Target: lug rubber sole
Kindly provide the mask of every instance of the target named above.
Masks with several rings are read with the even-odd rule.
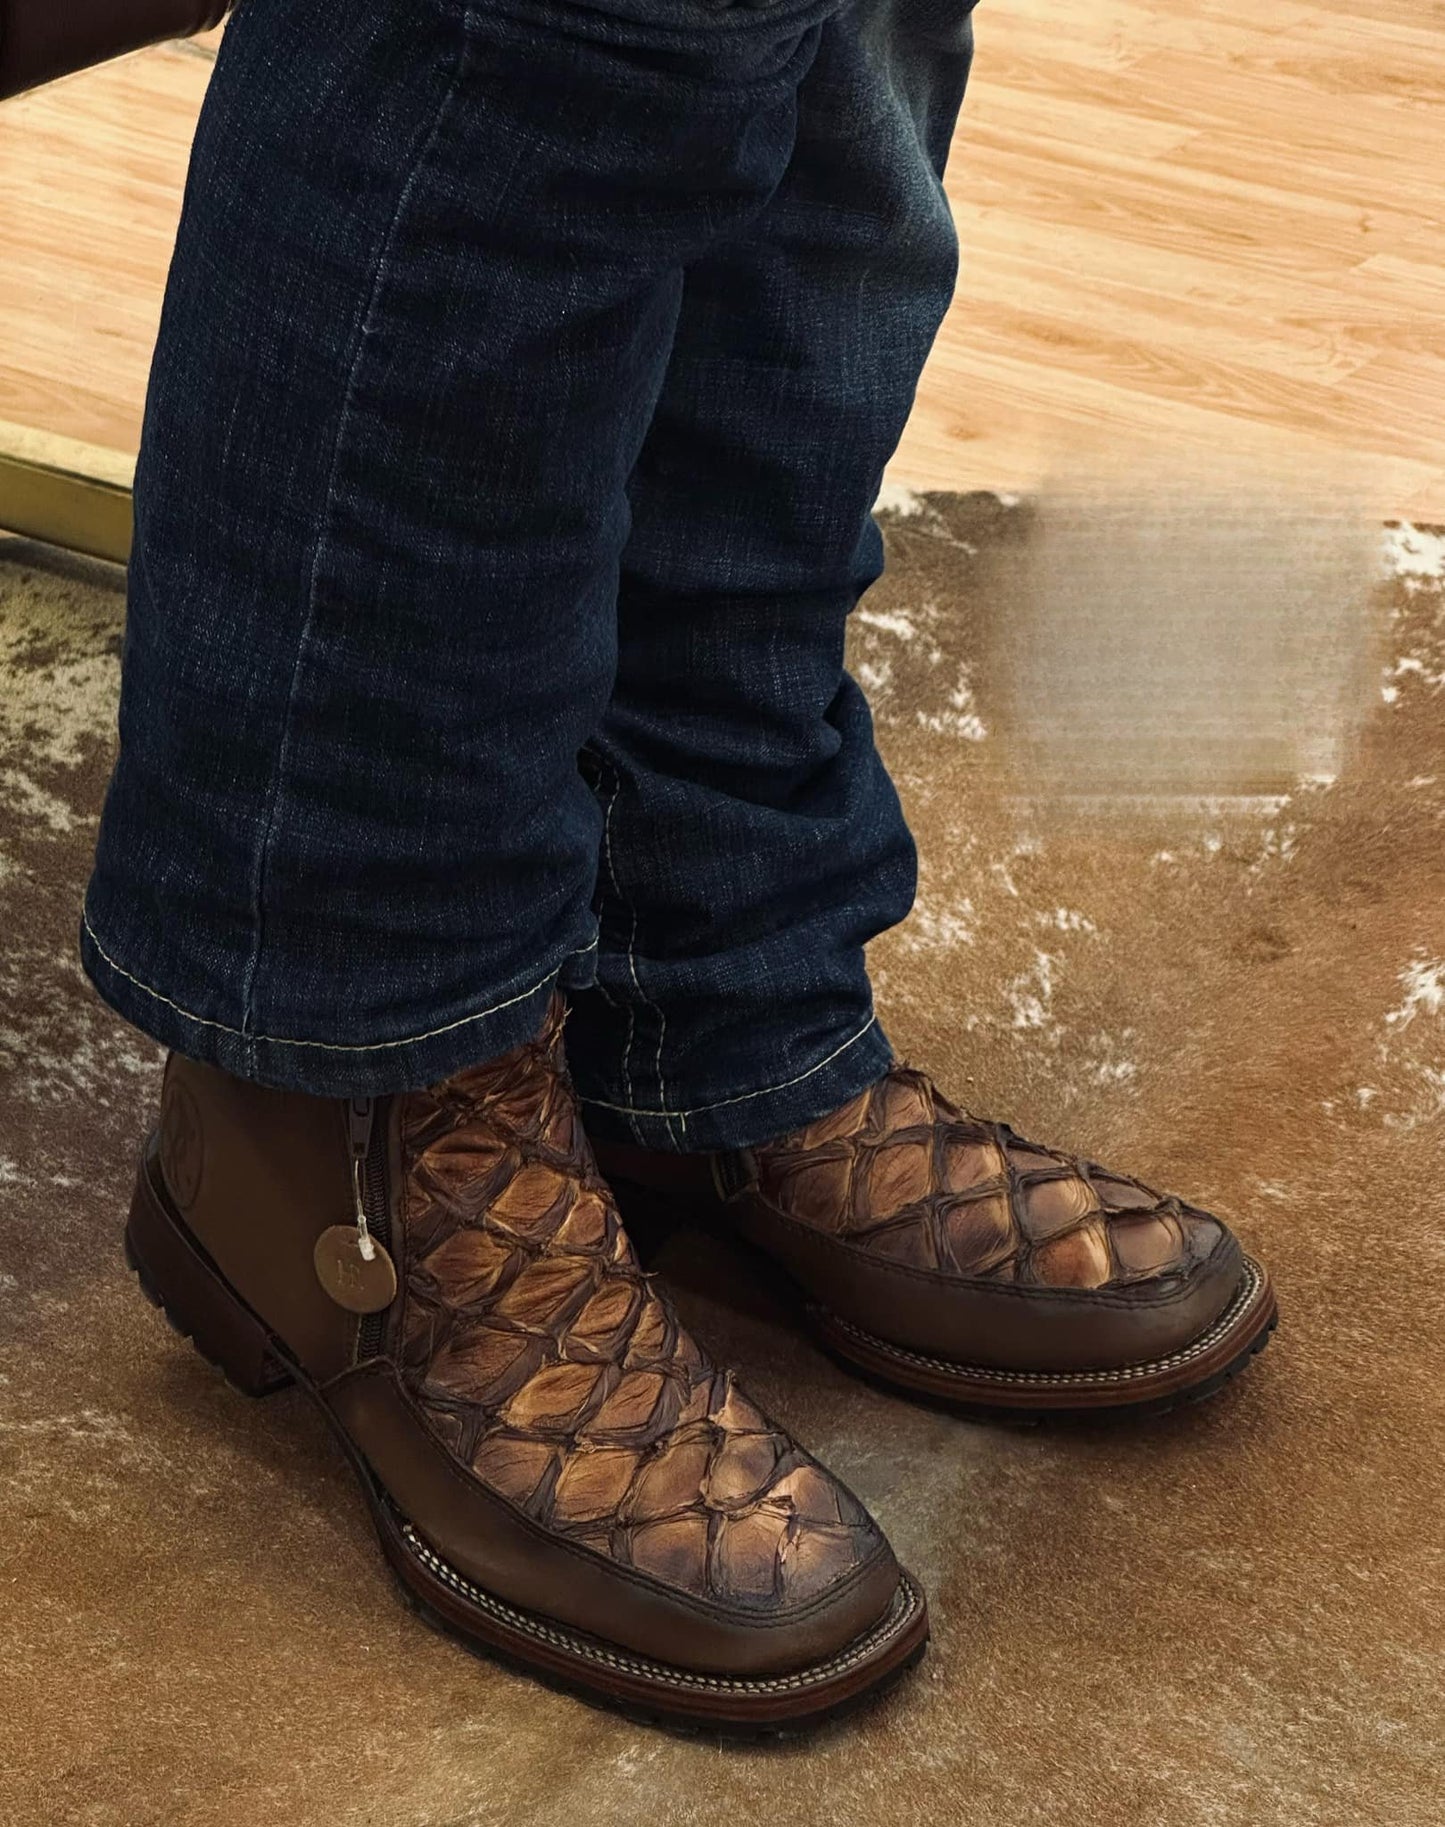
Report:
[[[516,1606],[475,1584],[443,1558],[401,1512],[335,1416],[321,1391],[262,1321],[230,1287],[215,1264],[174,1211],[154,1165],[153,1143],[141,1165],[124,1237],[124,1255],[151,1304],[240,1392],[259,1399],[294,1385],[319,1406],[360,1484],[386,1561],[412,1610],[474,1652],[489,1655],[588,1702],[664,1728],[742,1738],[779,1737],[803,1733],[882,1696],[920,1660],[929,1639],[927,1605],[916,1583],[904,1572],[888,1612],[858,1639],[816,1665],[786,1674],[751,1678],[711,1675],[646,1657]]]

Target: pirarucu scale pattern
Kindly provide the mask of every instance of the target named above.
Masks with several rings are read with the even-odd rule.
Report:
[[[761,1610],[805,1602],[860,1563],[878,1544],[877,1530],[857,1500],[761,1412],[683,1328],[665,1292],[642,1270],[576,1116],[561,1047],[562,1007],[558,1002],[532,1044],[406,1097],[402,1120],[404,1270],[403,1375],[434,1434],[486,1485],[557,1534],[691,1595]]]
[[[790,1217],[909,1267],[1001,1282],[1084,1289],[1149,1282],[1163,1287],[1189,1276],[1216,1250],[1225,1228],[1215,1216],[1082,1158],[1026,1141],[1005,1124],[979,1119],[957,1108],[924,1073],[899,1063],[873,1085],[833,1113],[754,1152],[759,1191]]]

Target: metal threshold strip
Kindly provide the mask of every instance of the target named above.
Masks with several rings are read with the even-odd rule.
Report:
[[[125,564],[131,544],[134,458],[124,452],[79,441],[0,419],[0,531],[36,539],[76,552]]]

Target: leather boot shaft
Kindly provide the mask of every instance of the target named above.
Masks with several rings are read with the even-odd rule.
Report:
[[[161,1103],[159,1166],[168,1193],[188,1227],[247,1305],[288,1345],[309,1375],[322,1383],[350,1366],[355,1358],[360,1319],[329,1298],[317,1278],[313,1256],[317,1239],[328,1228],[353,1222],[353,1197],[346,1100],[311,1096],[258,1085],[174,1053],[166,1060]],[[376,1119],[386,1121],[390,1099],[382,1099]]]
[[[174,1055],[166,1066],[159,1133],[142,1169],[129,1235],[138,1268],[187,1305],[182,1329],[214,1342],[257,1394],[292,1379],[323,1405],[364,1482],[391,1560],[409,1581],[436,1582],[474,1635],[496,1629],[499,1604],[574,1665],[591,1655],[568,1632],[608,1646],[613,1673],[675,1695],[729,1691],[738,1705],[802,1705],[811,1684],[838,1694],[917,1654],[927,1630],[922,1602],[861,1502],[761,1410],[685,1329],[664,1289],[641,1267],[582,1127],[562,1045],[565,1006],[557,997],[533,1040],[424,1089],[350,1101],[270,1090]],[[350,1310],[351,1286],[327,1278],[328,1243],[366,1242],[394,1277],[387,1298],[363,1313]]]

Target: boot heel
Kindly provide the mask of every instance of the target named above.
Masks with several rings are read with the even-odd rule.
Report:
[[[241,1392],[256,1398],[272,1394],[292,1383],[291,1373],[272,1351],[267,1330],[228,1287],[208,1258],[168,1209],[152,1180],[150,1160],[142,1161],[124,1235],[124,1255],[149,1301],[163,1312],[176,1333],[190,1339],[200,1354],[221,1370],[229,1382]]]

